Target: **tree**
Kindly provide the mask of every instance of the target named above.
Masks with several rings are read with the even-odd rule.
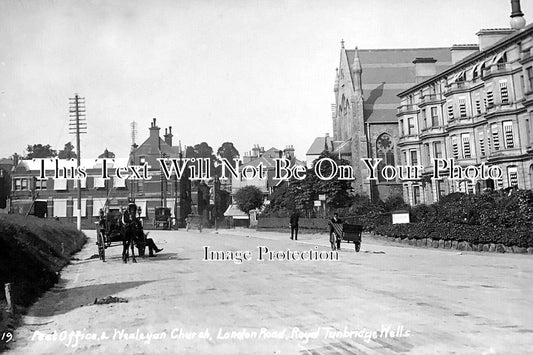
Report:
[[[217,154],[220,158],[224,158],[228,160],[229,162],[233,162],[233,158],[238,158],[240,155],[238,151],[231,142],[225,142],[217,149]]]
[[[58,156],[59,159],[69,159],[76,158],[77,156],[76,152],[74,150],[74,146],[70,143],[72,142],[69,142],[65,144],[64,149],[59,151]]]
[[[28,145],[26,149],[27,153],[25,157],[23,158],[27,159],[42,158],[56,157],[57,153],[55,149],[54,151],[51,146],[49,144],[45,145],[39,144],[35,144],[33,145]]]
[[[238,190],[234,197],[238,207],[244,212],[248,214],[252,210],[261,207],[263,203],[263,196],[260,190],[255,186],[251,185],[242,188]]]

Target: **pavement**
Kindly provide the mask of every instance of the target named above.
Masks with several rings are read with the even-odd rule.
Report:
[[[337,254],[331,252],[327,234],[299,234],[299,241],[291,241],[287,233],[261,232],[246,229],[202,231],[151,231],[150,236],[163,251],[153,258],[139,258],[136,264],[121,262],[121,247],[108,248],[106,262],[92,258],[96,252],[94,231],[88,231],[89,242],[62,273],[60,282],[43,296],[25,315],[11,342],[8,354],[120,354],[368,354],[530,354],[533,347],[533,256],[527,255],[466,252],[437,249],[414,248],[363,235],[361,251],[356,254],[353,244],[344,243]],[[314,257],[319,260],[286,260],[292,258],[307,259]]]

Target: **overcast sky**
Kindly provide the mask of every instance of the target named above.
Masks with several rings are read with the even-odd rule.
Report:
[[[68,134],[68,98],[77,93],[86,98],[88,134],[82,136],[82,158],[95,158],[106,148],[125,158],[131,144],[130,121],[138,123],[137,144],[147,139],[151,119],[155,116],[161,129],[173,125],[174,139],[186,146],[206,141],[215,150],[225,141],[233,142],[242,155],[256,143],[267,148],[294,145],[298,157],[302,159],[314,138],[332,130],[330,104],[334,102],[333,89],[335,69],[339,61],[340,40],[344,38],[346,48],[390,48],[439,47],[462,43],[477,43],[476,32],[482,28],[509,27],[510,0],[429,0],[237,1],[158,1],[0,0],[0,158],[23,152],[28,144],[49,144],[58,151],[69,141],[75,142],[74,136]],[[533,18],[533,1],[521,1],[526,20]]]

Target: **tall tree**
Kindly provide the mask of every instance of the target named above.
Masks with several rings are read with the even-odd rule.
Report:
[[[56,157],[57,153],[55,149],[54,151],[51,146],[49,144],[45,145],[39,144],[35,144],[33,145],[28,145],[26,149],[27,153],[25,157],[23,158],[27,159],[42,158]]]
[[[72,142],[69,142],[65,144],[64,149],[59,151],[58,156],[58,158],[63,159],[69,159],[76,158],[77,156],[76,152],[74,150],[74,146],[70,143]]]
[[[263,196],[260,190],[256,186],[250,185],[242,188],[237,191],[234,197],[237,205],[242,211],[248,214],[252,210],[261,207],[263,203]]]
[[[224,158],[228,160],[229,162],[233,162],[233,158],[238,158],[240,155],[238,151],[233,144],[233,143],[229,142],[225,142],[217,149],[217,154],[220,158]]]

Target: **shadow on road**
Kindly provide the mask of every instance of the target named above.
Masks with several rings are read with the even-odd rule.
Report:
[[[67,289],[53,289],[47,293],[46,297],[42,299],[34,306],[28,315],[38,317],[47,317],[66,313],[77,308],[93,304],[96,298],[103,298],[107,296],[113,296],[123,291],[149,283],[154,281],[133,281],[131,282],[126,282],[107,284],[92,285]]]

